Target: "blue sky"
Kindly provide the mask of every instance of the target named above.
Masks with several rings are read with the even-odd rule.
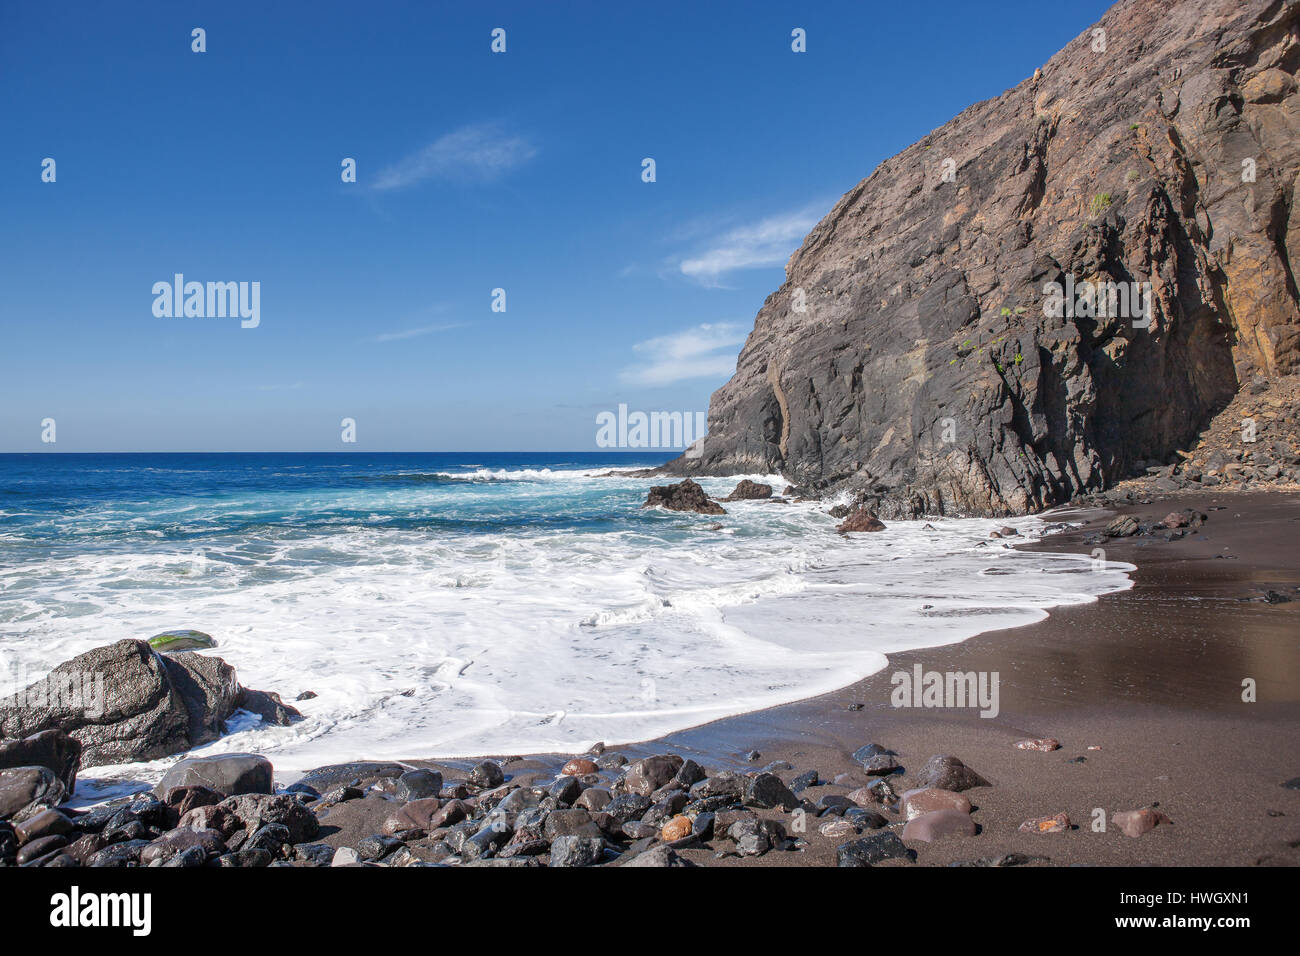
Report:
[[[260,3],[6,4],[0,12],[0,284],[0,451],[594,450],[596,413],[626,404],[632,409],[701,412],[728,375],[759,305],[781,283],[784,261],[831,204],[882,161],[971,104],[1015,85],[1104,12],[1106,2],[1037,2],[855,3]],[[178,273],[190,280],[260,282],[260,325],[241,329],[238,319],[155,317],[152,286]],[[342,418],[356,419],[357,444],[340,443]],[[357,183],[340,181],[343,158],[357,160]],[[40,442],[44,418],[57,421],[57,444]],[[807,30],[807,53],[791,52],[793,28]],[[506,53],[491,53],[491,30],[506,29]],[[192,28],[205,29],[207,52],[191,52]],[[642,182],[642,158],[655,158],[657,182]],[[56,160],[56,182],[41,182],[43,158]],[[506,312],[491,310],[495,288],[506,289]]]

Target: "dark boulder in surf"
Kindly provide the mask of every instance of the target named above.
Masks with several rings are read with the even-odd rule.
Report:
[[[699,484],[690,479],[686,479],[676,484],[652,487],[645,502],[642,507],[662,507],[669,510],[694,512],[711,515],[722,515],[727,513],[719,504],[710,499]]]
[[[189,652],[161,655],[147,641],[126,639],[87,652],[59,665],[45,678],[0,701],[0,738],[20,738],[50,730],[62,731],[81,744],[81,763],[92,766],[150,760],[186,751],[223,735],[225,720],[246,703],[272,723],[283,724],[302,716],[275,697],[240,687],[234,669],[220,658]],[[271,697],[278,707],[261,706]]]

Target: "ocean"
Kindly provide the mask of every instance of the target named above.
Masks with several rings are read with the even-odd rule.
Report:
[[[70,657],[102,644],[185,627],[210,633],[244,685],[280,693],[288,703],[307,690],[317,696],[295,704],[307,718],[289,727],[267,727],[242,712],[229,724],[230,735],[201,750],[263,752],[283,774],[337,761],[579,751],[596,741],[630,742],[841,687],[886,667],[888,653],[957,642],[984,631],[1035,622],[1052,606],[1092,601],[1103,592],[1130,587],[1126,564],[1095,567],[1088,556],[1020,552],[987,535],[1009,522],[1031,539],[1046,527],[1041,518],[891,521],[882,533],[840,537],[824,503],[733,502],[720,518],[640,508],[652,480],[607,472],[661,464],[669,455],[606,453],[0,455],[0,695],[10,694]],[[779,476],[741,475],[700,481],[712,495],[725,496],[742,476],[785,487]],[[169,761],[99,771],[152,780]]]

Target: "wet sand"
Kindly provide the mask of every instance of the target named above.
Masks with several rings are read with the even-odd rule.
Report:
[[[816,768],[825,780],[854,767],[850,753],[873,741],[898,751],[908,784],[928,757],[941,752],[956,755],[995,785],[968,791],[980,831],[974,838],[951,837],[933,844],[911,843],[919,863],[940,865],[1014,853],[1049,857],[1051,864],[1158,865],[1300,865],[1300,792],[1279,786],[1300,770],[1300,496],[1266,493],[1171,495],[1117,512],[1059,512],[1051,517],[1087,524],[1028,546],[1028,550],[1094,551],[1082,538],[1103,528],[1119,512],[1154,521],[1189,506],[1210,517],[1201,529],[1170,543],[1150,536],[1106,541],[1105,558],[1137,564],[1134,588],[1104,596],[1097,603],[1056,609],[1041,623],[980,635],[961,644],[894,655],[885,671],[833,693],[700,726],[652,742],[616,748],[630,756],[669,751],[694,756],[706,765],[753,769],[783,759],[800,771]],[[892,708],[890,675],[919,663],[928,671],[996,671],[1000,676],[1000,714],[982,719],[975,710]],[[741,860],[701,849],[681,851],[696,863],[718,865],[834,865],[837,840],[821,837],[809,819],[806,849]],[[1173,821],[1137,838],[1091,829],[1095,807],[1110,813],[1157,804]],[[1063,834],[1019,834],[1020,822],[1065,811],[1077,827]],[[1016,750],[1013,742],[1028,737],[1056,737],[1063,748],[1051,753]],[[1242,702],[1242,680],[1257,682],[1257,703]],[[1265,603],[1268,589],[1291,595],[1292,603]],[[847,792],[847,787],[817,787],[803,796]],[[744,755],[755,748],[762,756],[749,762]]]

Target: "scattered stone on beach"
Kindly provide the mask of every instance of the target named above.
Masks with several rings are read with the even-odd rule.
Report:
[[[914,853],[905,846],[896,834],[891,831],[885,831],[839,845],[836,850],[838,867],[866,867],[875,865],[889,859],[914,859]]]
[[[669,510],[692,512],[710,515],[725,515],[726,511],[706,494],[701,486],[688,478],[676,484],[652,487],[642,507],[662,507]]]
[[[604,852],[604,841],[599,838],[587,838],[579,836],[561,836],[552,841],[550,849],[550,867],[577,867],[592,866],[601,860]]]
[[[744,803],[748,806],[760,808],[780,808],[790,812],[799,806],[799,799],[775,773],[759,773],[747,781],[744,792]]]
[[[664,754],[639,759],[628,766],[623,778],[624,786],[629,793],[648,796],[672,780],[684,764],[683,758],[676,755]]]
[[[185,758],[173,765],[154,789],[155,794],[165,796],[176,787],[204,787],[226,796],[231,796],[248,793],[268,794],[272,792],[273,767],[270,761],[259,755],[245,754],[223,754],[206,757]]]
[[[822,824],[818,828],[819,834],[829,839],[838,839],[843,840],[858,835],[861,831],[858,826],[848,820],[841,818],[837,818]]]
[[[902,840],[907,841],[931,842],[949,836],[975,836],[977,827],[969,812],[950,809],[941,809],[927,812],[909,820],[902,830]]]
[[[665,845],[657,845],[637,854],[620,865],[631,867],[691,867],[695,865],[675,852],[672,848]]]
[[[876,532],[886,530],[886,526],[879,519],[873,511],[865,508],[859,508],[851,513],[836,527],[836,531],[842,534],[853,533]]]
[[[818,786],[820,777],[815,769],[797,775],[792,780],[790,786],[791,791],[796,794],[810,787]]]
[[[0,769],[35,766],[46,767],[56,774],[69,794],[73,792],[82,752],[82,746],[78,740],[59,729],[49,729],[24,738],[11,740],[0,740]]]
[[[1044,752],[1050,752],[1060,749],[1061,745],[1059,741],[1054,738],[1034,738],[1017,741],[1014,745],[1017,749]]]
[[[732,824],[727,832],[741,856],[759,856],[780,845],[786,840],[785,830],[779,822],[772,820],[752,818],[739,820]]]
[[[1036,818],[1023,822],[1018,829],[1021,833],[1055,833],[1068,831],[1072,825],[1071,820],[1067,813],[1062,812],[1051,816]]]
[[[747,479],[742,479],[731,493],[725,500],[729,501],[744,500],[758,500],[771,498],[773,491],[772,486]]]
[[[962,763],[960,759],[950,755],[935,755],[929,759],[919,775],[924,786],[960,792],[977,787],[992,786],[988,781]]]
[[[891,756],[887,754],[879,754],[872,757],[863,764],[863,771],[870,776],[884,776],[893,774],[901,769],[901,765]]]
[[[182,629],[163,632],[147,639],[148,644],[155,650],[164,654],[178,653],[184,651],[214,649],[218,644],[209,634],[196,630]]]
[[[692,835],[693,831],[693,822],[688,816],[679,815],[674,817],[665,824],[660,832],[660,838],[665,842],[674,842]]]
[[[561,775],[576,776],[583,776],[597,773],[599,768],[595,762],[586,758],[575,758],[568,761],[561,770]]]
[[[902,808],[905,816],[909,821],[926,813],[942,810],[950,810],[969,814],[973,811],[970,801],[960,793],[954,791],[930,787],[905,791],[902,797]]]
[[[1112,814],[1112,823],[1116,826],[1127,836],[1137,838],[1152,830],[1158,825],[1172,823],[1169,817],[1162,812],[1150,807],[1129,811],[1116,812]]]
[[[1139,526],[1137,519],[1131,515],[1122,515],[1112,520],[1104,530],[1104,534],[1113,538],[1119,538],[1131,536],[1138,532]]]
[[[875,756],[883,755],[890,756],[898,756],[895,752],[877,743],[872,742],[859,748],[853,753],[852,758],[855,762],[861,763],[865,763]]]

